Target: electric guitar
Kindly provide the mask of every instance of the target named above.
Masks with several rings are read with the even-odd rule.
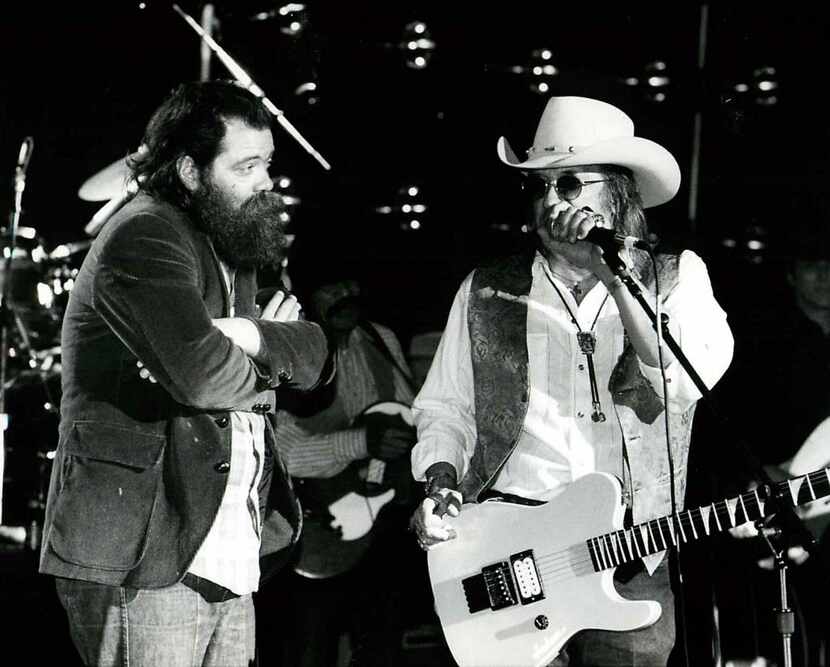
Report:
[[[435,607],[451,652],[461,667],[542,666],[553,660],[570,637],[584,629],[627,631],[652,625],[661,616],[661,605],[654,601],[632,601],[621,598],[613,586],[614,569],[623,564],[772,514],[759,490],[622,529],[624,512],[618,479],[604,473],[592,473],[572,482],[562,494],[544,505],[528,506],[496,501],[464,505],[458,517],[446,517],[458,536],[428,550],[428,566]],[[773,485],[770,490],[779,503],[795,506],[830,495],[830,468],[823,469]]]
[[[387,463],[378,459],[368,459],[355,462],[332,478],[294,478],[295,488],[303,510],[303,528],[293,571],[306,577],[318,579],[327,578],[349,571],[359,562],[371,544],[373,528],[380,512],[396,495],[395,484],[403,477],[411,478],[408,457],[402,457],[399,466],[398,461]],[[395,401],[383,401],[367,407],[355,421],[359,422],[371,414],[398,415],[410,426],[414,424],[409,406]]]

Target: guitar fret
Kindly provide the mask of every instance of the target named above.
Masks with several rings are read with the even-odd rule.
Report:
[[[744,505],[748,521],[754,521],[763,517],[763,509],[759,502],[759,499],[756,490],[754,490],[741,496]]]
[[[687,537],[683,528],[682,519],[683,512],[674,514],[675,530],[679,531],[682,543],[687,543],[688,541]]]
[[[596,539],[599,543],[600,552],[602,553],[602,561],[605,566],[606,570],[614,564],[611,561],[611,554],[608,553],[608,545],[606,544],[604,539],[601,536]]]
[[[700,507],[700,517],[703,524],[703,530],[705,530],[707,535],[709,534],[709,516],[710,512],[708,507]]]
[[[652,530],[653,535],[656,532],[660,539],[662,546],[655,542],[656,547],[655,551],[661,551],[667,549],[667,545],[659,519],[648,522],[657,528]]]
[[[699,535],[695,526],[695,517],[699,516],[699,510],[694,511],[689,511],[688,513],[690,525],[695,540],[699,539]]]
[[[807,487],[809,490],[811,497],[812,501],[813,500],[817,499],[818,496],[817,496],[813,487],[812,482],[809,475],[806,475],[805,478]]]
[[[759,516],[756,518],[761,518],[765,516],[765,505],[764,501],[760,497],[756,487],[756,489],[751,490],[759,510]]]
[[[710,516],[714,518],[715,528],[714,532],[719,532],[723,530],[721,523],[716,503],[712,503],[711,506],[713,511]]]
[[[816,472],[809,475],[813,487],[817,492],[817,498],[824,497],[830,493],[830,480],[826,477],[827,471],[825,470]]]
[[[615,535],[619,545],[619,549],[623,555],[624,562],[630,562],[633,558],[626,540],[626,533],[620,529],[620,531],[616,531]]]
[[[645,524],[641,524],[644,526],[646,533],[646,538],[645,542],[647,553],[650,554],[657,552],[657,547],[655,539],[653,535],[651,527],[650,522],[646,522]]]
[[[619,561],[616,555],[610,536],[607,534],[603,536],[603,542],[605,543],[607,551],[609,555],[609,559],[613,567],[619,565]]]
[[[616,564],[620,565],[626,562],[626,558],[624,552],[623,547],[620,540],[619,531],[608,534],[611,540],[615,551],[618,563]]]
[[[638,558],[642,556],[639,545],[636,539],[635,530],[634,528],[630,528],[625,531],[632,553]]]
[[[593,566],[594,570],[598,572],[601,568],[600,569],[599,561],[597,556],[593,538],[587,540],[587,544],[588,550]]]
[[[603,548],[603,545],[599,538],[592,538],[596,546],[599,559],[601,567],[603,570],[608,568],[607,560],[606,560]]]
[[[677,541],[672,522],[669,517],[663,517],[660,521],[664,524],[669,535],[672,545],[677,545]]]
[[[798,505],[798,489],[801,486],[802,478],[795,478],[786,482],[787,487],[790,493],[791,501],[793,505]]]
[[[734,499],[726,499],[725,504],[725,508],[728,516],[729,522],[729,526],[733,527],[737,525],[736,520],[737,503],[737,499],[733,498]]]
[[[646,545],[646,537],[644,533],[644,529],[642,525],[638,525],[633,528],[632,529],[635,540],[638,547],[638,555],[641,557],[648,554],[649,552]]]
[[[790,480],[795,488],[796,498],[796,503],[799,504],[809,502],[814,499],[811,495],[812,491],[807,478],[806,476],[791,480]]]
[[[746,506],[744,499],[744,495],[740,495],[738,498],[739,503],[742,514],[742,519],[739,523],[745,523],[752,520],[752,519]]]
[[[732,526],[732,518],[729,513],[727,501],[713,502],[713,506],[715,510],[715,514],[717,521],[717,533]]]

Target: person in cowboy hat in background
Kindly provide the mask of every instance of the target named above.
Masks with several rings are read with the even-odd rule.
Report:
[[[673,511],[664,409],[668,412],[677,508],[683,503],[691,422],[699,391],[667,349],[662,354],[668,399],[664,397],[656,337],[650,319],[609,265],[613,259],[584,238],[595,226],[642,239],[648,236],[644,210],[668,202],[679,190],[680,170],[674,157],[660,145],[634,135],[633,121],[621,110],[602,101],[580,97],[553,97],[547,102],[526,160],[519,159],[503,137],[497,142],[500,161],[523,173],[525,194],[530,200],[532,241],[526,252],[477,268],[463,282],[456,295],[433,364],[412,407],[419,437],[411,455],[414,478],[426,482],[426,497],[413,514],[411,525],[423,549],[433,549],[456,536],[445,515],[457,516],[461,502],[480,502],[492,496],[531,504],[553,500],[575,480],[594,471],[610,473],[622,481],[628,520],[638,523]],[[617,568],[614,586],[624,598],[658,600],[663,613],[652,626],[628,632],[589,630],[577,633],[560,651],[543,646],[534,658],[557,665],[666,665],[675,638],[674,605],[667,562],[662,551]],[[673,336],[709,388],[715,384],[732,361],[733,339],[725,314],[714,297],[706,265],[696,253],[687,250],[678,255],[657,257],[660,299]],[[630,271],[654,307],[655,277],[646,253],[627,251]],[[534,528],[555,531],[556,525]]]

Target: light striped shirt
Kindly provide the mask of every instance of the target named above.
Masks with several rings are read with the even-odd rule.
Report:
[[[278,413],[276,440],[290,475],[297,477],[311,477],[326,478],[334,476],[346,468],[351,462],[368,457],[364,428],[353,426],[355,419],[369,406],[379,401],[395,400],[410,406],[413,396],[409,380],[390,363],[367,333],[358,328],[351,333],[347,345],[339,348],[336,353],[337,368],[335,398],[331,405],[312,417],[299,418],[287,412]],[[392,331],[376,323],[374,326],[399,365],[409,373],[400,344]],[[389,388],[378,388],[373,368],[389,379]]]
[[[242,595],[258,590],[260,576],[259,557],[261,526],[258,489],[263,470],[265,422],[262,415],[245,412],[231,412],[231,455],[227,483],[214,523],[191,564],[189,572],[226,588],[237,594]],[[222,267],[230,304],[230,317],[234,316],[233,277],[222,262]]]

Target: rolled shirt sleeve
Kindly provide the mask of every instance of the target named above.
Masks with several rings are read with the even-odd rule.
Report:
[[[726,371],[732,359],[734,342],[726,314],[715,299],[707,269],[702,259],[692,251],[687,250],[680,254],[678,283],[664,301],[663,312],[669,315],[669,331],[695,370],[710,390]],[[673,412],[683,412],[701,397],[700,392],[688,374],[676,359],[665,367],[668,395],[668,409]],[[659,368],[651,367],[640,361],[640,370],[661,398],[663,394],[662,376]]]
[[[426,469],[435,462],[446,461],[455,467],[459,481],[466,474],[477,438],[475,421],[474,391],[470,344],[467,322],[467,311],[472,277],[471,273],[462,284],[455,296],[445,329],[425,381],[413,404],[413,413],[418,433],[418,441],[412,452],[411,458],[413,475],[416,480],[423,481]]]

